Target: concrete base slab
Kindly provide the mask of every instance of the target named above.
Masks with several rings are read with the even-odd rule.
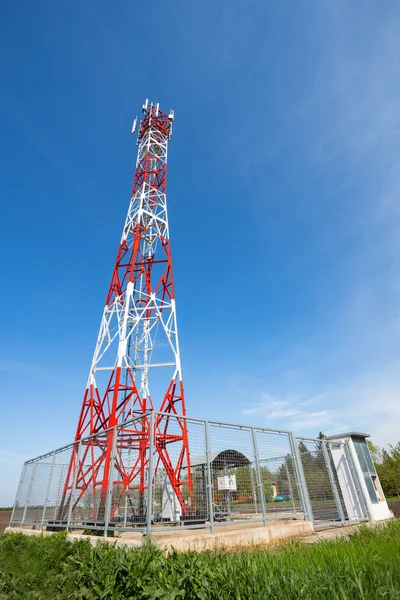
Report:
[[[152,533],[152,541],[161,548],[168,550],[174,549],[178,551],[193,550],[199,551],[216,548],[227,548],[239,545],[244,546],[262,543],[267,544],[277,540],[282,540],[311,535],[313,531],[311,523],[307,521],[289,521],[284,520],[271,522],[265,527],[257,523],[242,524],[216,527],[213,535],[207,530],[187,530],[156,532]],[[139,547],[147,538],[139,533],[123,533],[120,537],[108,538],[93,536],[77,532],[67,533],[67,540],[71,542],[77,539],[88,539],[94,547],[100,539],[117,546]],[[6,528],[6,532],[20,532],[26,535],[41,535],[40,529],[14,528]],[[53,535],[53,532],[43,531],[44,536]]]
[[[239,545],[244,546],[262,543],[266,544],[270,543],[274,540],[290,539],[296,537],[301,537],[313,533],[312,523],[305,521],[280,522],[278,521],[265,527],[259,524],[246,524],[226,526],[216,528],[214,534],[203,532],[194,531],[185,532],[187,535],[176,535],[172,536],[161,533],[155,533],[152,537],[153,541],[160,547],[167,549],[173,548],[178,551],[193,550],[199,551],[208,549],[219,548],[227,548]]]

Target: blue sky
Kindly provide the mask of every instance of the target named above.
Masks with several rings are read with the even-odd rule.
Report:
[[[129,128],[146,96],[175,111],[176,119],[169,154],[168,200],[187,411],[189,415],[293,429],[304,436],[354,429],[369,431],[379,445],[398,441],[400,428],[400,287],[399,283],[400,103],[400,7],[398,3],[342,0],[215,2],[134,3],[97,1],[37,2],[4,0],[0,7],[1,82],[0,93],[1,155],[0,186],[2,204],[1,237],[2,300],[0,358],[2,435],[0,441],[0,505],[12,503],[22,461],[70,441],[74,433],[106,293],[128,203],[136,152]]]

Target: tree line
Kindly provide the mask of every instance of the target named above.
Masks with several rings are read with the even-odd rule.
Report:
[[[371,441],[367,440],[368,446],[385,496],[400,496],[400,441],[393,445],[390,444],[388,449],[380,448]]]

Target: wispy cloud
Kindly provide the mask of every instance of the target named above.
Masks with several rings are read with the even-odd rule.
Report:
[[[263,394],[261,401],[253,406],[243,410],[243,415],[248,416],[261,416],[264,422],[272,427],[277,427],[276,421],[283,429],[289,429],[293,430],[297,433],[305,433],[313,435],[317,435],[321,429],[337,429],[339,412],[334,409],[328,409],[320,410],[317,408],[311,409],[307,408],[319,399],[316,398],[304,398],[300,395],[279,399],[273,398],[267,394]]]
[[[313,251],[320,253],[326,266],[320,289],[315,290],[321,322],[319,327],[298,339],[289,337],[284,353],[267,366],[275,380],[272,395],[264,394],[258,402],[242,411],[247,418],[261,417],[266,425],[292,429],[298,433],[317,435],[320,430],[332,434],[347,429],[366,430],[381,445],[397,442],[400,437],[400,302],[400,173],[398,166],[400,159],[400,12],[396,5],[359,12],[352,2],[319,3],[318,10],[319,25],[324,34],[324,45],[310,92],[297,107],[292,106],[288,119],[290,123],[300,122],[296,142],[301,149],[304,159],[334,187],[336,205],[333,211],[324,205],[324,196],[310,199],[319,215],[318,223],[320,235]]]
[[[251,421],[255,417],[261,418],[265,426],[293,430],[297,434],[316,436],[321,430],[326,434],[340,433],[346,430],[360,430],[371,434],[375,442],[381,445],[398,442],[400,427],[400,380],[398,367],[372,374],[357,380],[344,382],[340,385],[332,386],[319,395],[311,396],[296,394],[278,397],[263,393],[259,402],[247,407],[243,411],[243,415]]]

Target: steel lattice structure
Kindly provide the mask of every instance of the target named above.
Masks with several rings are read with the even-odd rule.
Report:
[[[154,409],[164,414],[154,416],[155,474],[160,466],[168,478],[185,516],[190,512],[191,487],[190,464],[186,424],[179,416],[186,415],[182,379],[166,199],[167,153],[174,117],[173,110],[168,114],[161,111],[158,104],[150,104],[146,101],[137,134],[138,152],[131,199],[112,275],[76,432],[76,442],[96,433],[96,448],[90,439],[73,452],[58,518],[64,519],[72,504],[76,505],[89,489],[93,497],[98,521],[104,517],[106,492],[110,485],[114,488],[115,507],[126,493],[139,492],[141,514],[146,511],[144,496],[148,485],[146,478],[149,460],[150,420],[147,415]],[[179,431],[169,432],[169,414],[178,417]],[[134,463],[126,464],[123,453],[128,450],[136,456]],[[174,459],[169,451],[174,444]],[[115,426],[120,430],[116,437]],[[136,130],[136,119],[132,132]]]

